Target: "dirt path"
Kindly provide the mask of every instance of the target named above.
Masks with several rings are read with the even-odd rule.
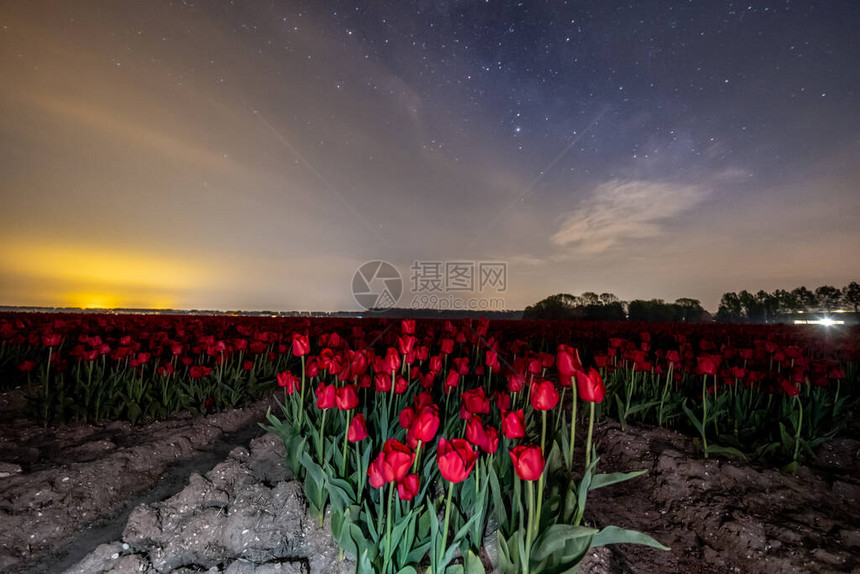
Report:
[[[205,472],[221,460],[237,445],[245,444],[263,432],[257,423],[263,420],[269,401],[262,401],[248,407],[197,419],[182,417],[137,427],[118,422],[101,425],[69,424],[45,429],[21,416],[22,398],[19,391],[0,394],[0,572],[56,572],[76,562],[102,542],[118,538],[131,511],[140,503],[164,499],[184,487],[191,472]]]
[[[589,497],[586,518],[600,525],[615,525],[645,531],[672,548],[672,552],[658,552],[642,547],[627,545],[610,547],[614,571],[636,573],[671,572],[747,572],[766,573],[822,572],[860,572],[860,441],[844,437],[822,447],[816,459],[800,469],[797,476],[786,476],[777,469],[720,460],[702,460],[696,457],[690,438],[658,428],[629,428],[624,432],[613,421],[600,426],[601,472],[648,469],[646,476],[595,492]]]
[[[275,436],[260,433],[266,403],[199,419],[183,418],[137,427],[121,423],[102,425],[66,425],[46,430],[14,415],[18,406],[14,393],[0,396],[0,477],[0,534],[0,572],[21,572],[221,572],[237,574],[352,572],[350,560],[340,562],[326,524],[321,530],[308,516],[300,483],[291,481],[283,464],[283,446]],[[579,570],[588,574],[674,572],[726,573],[860,572],[860,441],[846,437],[828,443],[796,476],[786,476],[777,469],[722,460],[699,460],[690,438],[657,428],[630,427],[623,433],[616,422],[606,421],[597,428],[601,472],[649,470],[643,477],[591,493],[585,520],[596,526],[615,525],[647,532],[673,549],[670,553],[637,546],[614,546],[592,551]]]

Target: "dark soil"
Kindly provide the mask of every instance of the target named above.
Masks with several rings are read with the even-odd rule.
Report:
[[[125,423],[62,425],[46,429],[20,417],[20,392],[0,394],[0,572],[226,572],[230,574],[265,574],[271,572],[351,572],[354,566],[348,559],[340,563],[326,524],[321,530],[308,515],[300,484],[291,480],[283,464],[283,446],[274,435],[260,435],[267,403],[196,419],[187,417],[135,427]],[[579,570],[586,573],[722,572],[860,572],[860,441],[841,437],[820,448],[817,457],[803,465],[796,476],[783,475],[779,469],[718,459],[700,460],[691,438],[659,428],[630,427],[624,432],[610,420],[596,430],[600,455],[599,473],[648,469],[644,476],[590,493],[585,522],[595,526],[614,525],[646,532],[673,549],[667,552],[630,544],[592,550]]]
[[[51,426],[46,429],[22,416],[23,396],[19,389],[0,394],[0,572],[55,572],[73,564],[100,543],[118,538],[131,511],[140,503],[162,499],[184,488],[191,472],[204,472],[222,460],[236,445],[245,444],[263,432],[259,425],[271,401],[262,401],[248,407],[201,418],[182,416],[166,421],[137,426],[121,422],[113,422],[100,425],[72,424]]]
[[[599,428],[600,472],[649,469],[644,476],[591,493],[585,517],[598,526],[615,525],[647,532],[672,549],[670,553],[632,545],[609,546],[614,571],[636,573],[671,572],[721,573],[726,572],[787,573],[804,572],[860,572],[860,441],[841,437],[820,448],[817,457],[799,469],[797,476],[783,474],[779,469],[723,460],[702,460],[695,452],[692,439],[660,428],[629,428],[623,433],[617,423],[607,422]]]

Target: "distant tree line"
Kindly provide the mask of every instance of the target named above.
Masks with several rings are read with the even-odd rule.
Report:
[[[688,298],[681,298],[672,303],[667,303],[661,299],[624,301],[611,293],[597,294],[593,292],[586,292],[579,296],[563,293],[550,296],[526,308],[523,313],[523,319],[574,320],[613,320],[689,322],[711,321],[711,315],[702,307],[699,300]]]
[[[723,294],[715,320],[726,322],[771,322],[781,316],[804,312],[818,311],[831,312],[837,310],[852,310],[856,314],[860,305],[860,284],[852,282],[841,289],[828,285],[820,286],[813,291],[801,286],[790,291],[778,289],[770,293],[761,289],[754,294],[744,290],[737,293],[729,292]]]

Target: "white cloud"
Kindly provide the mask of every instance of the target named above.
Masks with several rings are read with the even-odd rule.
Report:
[[[550,239],[559,246],[574,246],[578,251],[588,253],[600,253],[617,244],[632,240],[658,237],[665,232],[664,226],[667,221],[687,211],[702,201],[707,193],[701,187],[694,185],[685,185],[655,181],[613,179],[598,185],[578,209],[565,215],[560,228]]]

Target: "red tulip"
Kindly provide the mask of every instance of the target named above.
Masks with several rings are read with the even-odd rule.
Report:
[[[398,494],[401,500],[408,501],[412,500],[418,493],[420,485],[418,474],[409,474],[397,483]]]
[[[835,380],[840,380],[845,378],[845,369],[841,366],[834,366],[829,369],[827,373],[827,378]]]
[[[82,352],[81,357],[82,360],[89,362],[95,361],[98,358],[99,354],[97,349],[91,349]]]
[[[487,351],[485,358],[485,363],[489,369],[493,372],[499,372],[501,368],[498,360],[498,356],[496,352],[491,351]]]
[[[460,395],[463,403],[463,407],[471,414],[488,414],[490,411],[490,402],[481,386],[479,388],[466,391]]]
[[[446,479],[453,483],[457,483],[464,480],[469,476],[475,465],[477,460],[477,454],[467,440],[457,438],[450,441],[443,438],[440,439],[437,451],[437,464],[441,474]]]
[[[347,438],[349,442],[358,442],[368,437],[368,433],[364,413],[360,413],[354,416],[348,429]]]
[[[403,319],[401,322],[401,334],[415,335],[415,329],[416,323],[414,319]]]
[[[548,353],[540,353],[540,358],[543,368],[550,368],[554,365],[555,361],[555,357]]]
[[[50,335],[43,335],[41,339],[42,339],[42,345],[45,347],[54,347],[59,346],[62,340],[62,335],[58,334],[52,334]]]
[[[510,394],[504,391],[497,391],[494,397],[497,408],[502,412],[506,411],[510,409],[511,401]]]
[[[448,374],[444,382],[445,392],[447,394],[452,390],[457,387],[459,380],[460,374],[455,370],[449,370]]]
[[[513,448],[510,452],[515,472],[520,479],[530,481],[538,480],[542,475],[545,465],[544,458],[540,447],[536,445],[520,445]]]
[[[280,387],[286,388],[286,392],[289,394],[293,394],[300,386],[300,379],[294,375],[289,371],[277,374],[277,382]]]
[[[411,407],[406,406],[399,414],[398,417],[398,421],[401,427],[407,430],[411,425],[415,417],[415,410]]]
[[[697,372],[702,375],[715,375],[719,365],[719,358],[711,355],[706,355],[698,357]]]
[[[454,341],[450,338],[446,338],[441,341],[440,348],[440,352],[445,354],[449,354],[453,352],[454,345]]]
[[[507,375],[508,391],[513,393],[521,391],[525,384],[525,377],[521,373],[517,372],[512,372]]]
[[[395,381],[395,393],[399,395],[405,393],[409,385],[409,381],[402,376],[398,376]]]
[[[424,374],[419,377],[421,387],[425,389],[431,389],[434,385],[435,379],[437,374],[433,372],[429,372]]]
[[[31,372],[36,368],[37,364],[34,360],[26,360],[19,363],[17,369],[18,367],[19,372]]]
[[[459,357],[452,359],[457,371],[460,375],[469,375],[469,357]]]
[[[318,376],[319,372],[319,363],[316,359],[312,359],[307,362],[306,367],[306,375],[309,377],[314,377]]]
[[[309,341],[307,336],[299,333],[293,333],[292,338],[292,352],[294,356],[301,357],[306,355],[309,353],[310,347]]]
[[[559,375],[559,382],[565,386],[570,383],[571,379],[577,371],[582,371],[583,368],[578,356],[578,351],[575,349],[566,345],[559,345],[556,364]]]
[[[604,383],[598,371],[592,368],[586,373],[579,371],[575,373],[577,388],[580,398],[587,402],[592,402],[599,403],[605,398],[606,390]]]
[[[397,338],[398,349],[401,355],[406,355],[412,352],[417,339],[413,336],[409,335],[405,335]]]
[[[780,385],[783,390],[787,396],[792,397],[796,396],[800,393],[800,389],[797,385],[790,382],[784,378],[780,378]]]
[[[334,385],[327,385],[321,382],[315,391],[317,399],[317,408],[324,410],[334,408],[336,405],[336,391]]]
[[[392,375],[382,372],[375,374],[374,381],[375,391],[382,393],[386,393],[390,391],[392,383],[391,376]]]
[[[402,480],[406,475],[414,460],[415,454],[405,445],[394,439],[388,439],[384,445],[383,449],[384,459],[384,476],[387,482]]]
[[[537,410],[544,411],[552,409],[558,404],[560,397],[552,382],[547,380],[537,380],[532,384],[530,392],[530,401],[533,408]]]
[[[350,410],[358,406],[359,400],[356,388],[354,385],[346,385],[336,389],[336,395],[335,399],[338,410]]]
[[[368,366],[366,354],[362,352],[354,352],[350,351],[349,356],[349,379],[354,380],[356,376],[360,377],[366,373]]]
[[[389,375],[400,367],[401,363],[401,359],[397,349],[389,347],[386,352],[385,356],[381,362],[381,366],[382,372],[388,373]]]
[[[432,396],[429,391],[425,391],[415,396],[414,400],[413,400],[415,408],[420,410],[422,407],[427,406],[433,404],[433,400]]]
[[[210,374],[212,369],[208,367],[202,366],[192,366],[189,370],[189,376],[194,379],[201,378]]]
[[[429,362],[428,367],[429,371],[436,373],[442,370],[442,359],[440,355],[436,355],[429,358]]]
[[[380,488],[386,483],[384,475],[384,466],[385,456],[383,452],[380,452],[374,460],[368,466],[367,475],[369,478],[369,483],[372,488]]]
[[[416,414],[410,425],[407,435],[407,439],[410,438],[417,442],[419,440],[425,443],[429,443],[434,439],[440,424],[440,419],[438,413],[438,408],[435,404],[423,406]]]
[[[469,420],[466,427],[466,439],[473,444],[488,453],[492,454],[498,449],[498,431],[492,426],[484,427],[483,423],[478,415],[473,415]]]
[[[517,410],[504,413],[502,420],[502,429],[504,436],[510,439],[517,439],[526,437],[526,432],[523,409],[519,409]]]

